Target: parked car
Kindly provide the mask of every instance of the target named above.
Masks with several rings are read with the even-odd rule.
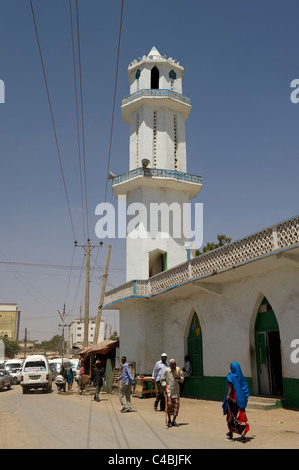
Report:
[[[21,373],[23,361],[18,359],[14,359],[10,360],[7,360],[5,363],[5,369],[12,375],[13,379],[13,384],[19,384],[21,381]]]
[[[1,369],[0,372],[0,391],[4,391],[3,390],[6,386],[8,390],[10,390],[12,385],[13,379],[13,378],[7,370],[3,369]]]
[[[43,355],[31,355],[26,358],[23,365],[21,377],[21,382],[22,390],[24,394],[33,389],[37,389],[41,388],[45,391],[50,392],[52,389],[52,383],[53,379],[47,358]]]

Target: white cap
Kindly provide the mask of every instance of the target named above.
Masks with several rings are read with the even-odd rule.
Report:
[[[162,356],[166,356],[167,358],[167,354],[166,353],[162,353],[161,356],[162,358]]]

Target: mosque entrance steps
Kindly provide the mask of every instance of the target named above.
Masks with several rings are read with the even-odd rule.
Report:
[[[254,409],[269,410],[275,408],[282,408],[284,403],[285,403],[285,399],[283,397],[279,396],[270,397],[262,396],[250,396],[248,400],[247,406],[246,409]]]

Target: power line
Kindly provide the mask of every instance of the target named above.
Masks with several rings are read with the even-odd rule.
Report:
[[[37,296],[35,292],[36,290],[35,286],[33,286],[19,271],[18,272],[14,266],[9,265],[13,264],[8,261],[6,261],[5,257],[2,251],[0,249],[0,254],[3,260],[4,261],[0,261],[1,264],[5,264],[8,265],[9,270],[20,284],[22,285],[29,294],[32,297],[44,307],[48,308],[50,307],[42,302]],[[56,307],[54,303],[49,299],[47,299],[44,295],[44,299],[48,302],[53,304],[52,305]],[[24,282],[25,281],[32,288],[33,288],[34,293],[30,290]],[[40,294],[41,294],[39,290],[38,292]],[[24,281],[21,280],[23,279]]]
[[[75,51],[74,42],[73,23],[72,16],[72,11],[71,0],[69,0],[70,18],[72,49],[73,64],[74,80],[75,95],[76,111],[77,133],[78,149],[79,165],[80,181],[81,195],[82,213],[83,231],[84,239],[86,238],[85,231],[84,207],[83,186],[82,177],[82,173],[81,150],[80,141],[79,120],[78,99],[76,73]]]
[[[82,135],[83,154],[84,170],[85,195],[86,213],[87,238],[88,237],[89,239],[89,228],[88,217],[87,196],[87,192],[86,169],[86,163],[85,144],[84,121],[83,101],[82,82],[82,74],[81,59],[80,44],[79,21],[78,0],[76,0],[76,6],[77,28],[78,51],[79,64],[79,68],[80,88],[81,112]]]
[[[116,65],[115,78],[114,93],[113,102],[112,113],[111,128],[110,135],[109,150],[108,159],[107,174],[105,188],[105,201],[106,203],[107,195],[107,189],[108,179],[110,167],[111,151],[112,143],[112,139],[114,123],[115,104],[116,98],[117,83],[118,73],[119,60],[120,50],[121,34],[122,28],[123,10],[123,6],[124,0],[122,0],[121,7],[120,24],[119,28],[118,43],[117,56]]]
[[[38,267],[53,269],[69,269],[72,267],[73,270],[82,270],[83,268],[84,267],[80,266],[58,265],[50,264],[26,263],[24,262],[6,261],[0,261],[0,264],[13,265],[27,266]],[[109,269],[115,271],[125,271],[125,267],[123,266],[114,266]],[[94,269],[98,271],[103,271],[105,267],[97,264],[98,267]]]
[[[47,95],[50,111],[52,123],[58,155],[59,162],[63,183],[64,188],[67,202],[68,209],[71,225],[74,237],[76,239],[75,233],[74,226],[71,213],[69,199],[65,180],[60,151],[57,134],[51,102],[48,86],[45,69],[42,54],[39,38],[35,16],[33,7],[32,0],[30,2],[35,31],[41,62],[43,74]]]
[[[123,10],[124,0],[122,0],[121,7],[120,21],[118,39],[116,66],[115,76],[114,91],[112,111],[111,125],[110,134],[109,148],[108,157],[107,172],[105,186],[105,191],[104,200],[106,204],[107,198],[107,191],[108,179],[110,168],[111,153],[112,143],[113,132],[114,122],[115,106],[116,96],[117,84],[118,72],[119,60],[120,50],[121,36],[123,16]],[[92,276],[95,269],[95,264],[91,275]],[[98,252],[97,254],[95,263],[96,265],[97,260]]]

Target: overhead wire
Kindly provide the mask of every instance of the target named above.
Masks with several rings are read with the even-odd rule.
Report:
[[[121,0],[121,7],[120,20],[118,36],[118,43],[117,50],[116,65],[114,85],[112,112],[110,131],[109,148],[108,155],[107,170],[105,186],[104,201],[105,205],[107,201],[107,196],[108,180],[110,168],[111,153],[113,136],[114,121],[115,109],[116,96],[117,88],[118,75],[119,61],[120,52],[121,38],[123,18],[123,14],[124,0]],[[94,267],[92,270],[91,277],[93,274],[94,270],[97,260],[98,252],[95,261]]]
[[[34,263],[19,262],[13,261],[1,261],[0,259],[0,264],[11,265],[29,266],[34,267],[42,268],[57,269],[70,269],[71,266],[67,265],[62,265]],[[113,266],[112,265],[111,270],[118,271],[125,271],[125,267],[123,266]],[[83,267],[73,265],[72,268],[74,270],[81,270],[82,268]],[[98,268],[94,269],[103,271],[104,268],[105,267],[97,264]]]
[[[80,98],[81,106],[81,116],[82,136],[83,158],[84,175],[85,193],[86,217],[86,222],[87,236],[89,239],[89,227],[88,216],[87,187],[86,164],[85,138],[84,125],[84,115],[83,102],[82,77],[81,54],[80,42],[79,19],[79,15],[78,0],[76,0],[76,7],[77,29],[78,55],[79,65]]]
[[[49,105],[51,118],[55,139],[58,156],[60,169],[66,198],[67,202],[69,216],[73,234],[75,241],[76,238],[74,226],[71,212],[69,198],[65,178],[64,173],[61,156],[60,148],[57,135],[54,117],[52,107],[50,95],[48,85],[45,68],[42,54],[38,31],[35,16],[32,0],[29,0],[31,8],[34,25],[36,36],[39,53],[41,62],[46,91]]]
[[[58,157],[61,174],[66,198],[69,216],[72,230],[74,238],[76,241],[76,236],[70,205],[66,182],[63,168],[61,155],[56,128],[52,106],[49,90],[42,52],[39,37],[35,15],[32,0],[30,0],[30,4],[36,37],[42,68],[44,80],[48,101],[52,123],[55,139]],[[71,275],[74,256],[74,248],[73,251],[71,264],[68,284],[67,286],[66,297],[67,299],[69,288]]]
[[[84,203],[83,188],[82,173],[81,150],[80,139],[79,120],[78,97],[77,87],[76,70],[75,50],[74,41],[73,22],[72,15],[72,11],[71,0],[69,0],[70,19],[71,35],[72,48],[73,66],[74,83],[75,93],[76,114],[77,132],[78,155],[79,161],[79,167],[80,183],[81,195],[82,213],[82,217],[83,231],[84,239],[86,238],[85,231]]]

